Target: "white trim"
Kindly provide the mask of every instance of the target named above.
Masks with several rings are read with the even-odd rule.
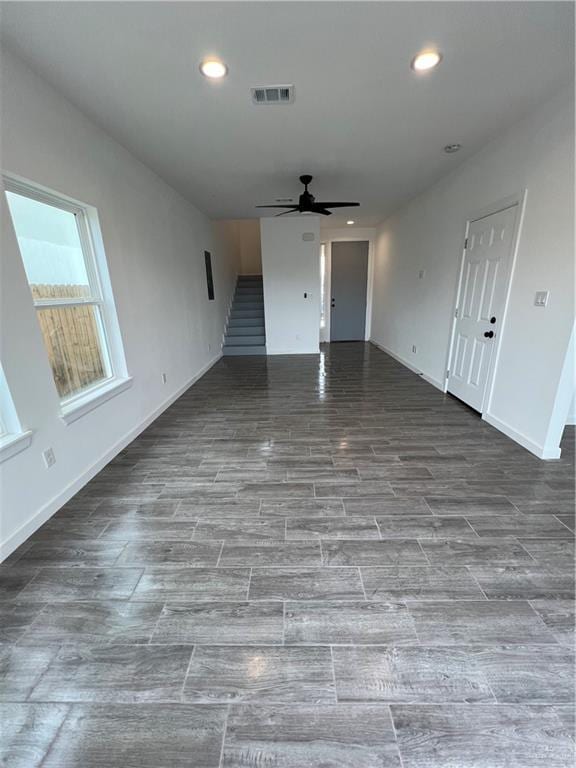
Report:
[[[38,202],[42,203],[65,210],[75,215],[84,211],[84,204],[66,195],[39,184],[33,183],[28,180],[5,171],[2,172],[5,191],[10,191],[21,196],[28,197]]]
[[[560,449],[556,446],[542,446],[532,440],[523,434],[517,431],[506,423],[495,417],[486,413],[481,416],[483,420],[541,459],[546,460],[554,460],[560,458]],[[387,349],[379,343],[371,339],[370,343],[392,357],[441,391],[445,391],[443,384],[421,372],[401,357]]]
[[[452,306],[452,319],[444,371],[448,371],[451,367],[455,332],[457,320],[456,313],[460,296],[463,272],[466,254],[465,241],[468,236],[471,223],[511,208],[517,206],[512,242],[511,253],[505,277],[506,283],[506,289],[502,313],[502,318],[492,351],[481,410],[482,414],[489,414],[495,384],[502,341],[505,331],[513,277],[516,265],[520,239],[521,230],[523,223],[527,197],[527,188],[515,194],[505,197],[467,216],[461,254],[455,294]],[[449,376],[446,376],[444,391],[449,392]]]
[[[441,391],[445,393],[445,387],[444,383],[424,373],[400,356],[373,339],[370,339],[369,342],[388,355],[396,360],[404,366]]]
[[[543,446],[535,442],[522,433],[519,432],[505,422],[492,415],[486,413],[482,415],[482,419],[539,458],[545,460],[552,460],[560,458],[560,448],[557,446]]]
[[[45,308],[67,306],[80,306],[93,305],[102,306],[104,302],[101,298],[72,298],[74,299],[66,298],[57,298],[55,299],[35,299],[34,302],[35,307],[40,309]]]
[[[375,248],[375,229],[368,227],[360,227],[356,229],[352,228],[339,228],[320,230],[321,241],[326,247],[325,304],[324,308],[326,321],[325,327],[321,331],[321,342],[330,343],[331,323],[330,302],[331,296],[332,242],[368,242],[367,288],[366,293],[365,341],[371,341],[372,310],[374,282]]]
[[[281,355],[317,355],[321,352],[319,346],[315,349],[311,349],[303,350],[299,348],[277,348],[271,349],[266,345],[266,356]]]
[[[80,396],[62,404],[61,409],[60,418],[65,424],[69,425],[99,406],[132,386],[132,376],[120,379],[115,379],[87,392],[81,392]]]
[[[238,282],[240,276],[237,272],[235,279],[234,286],[228,300],[228,304],[221,341],[220,350],[222,350],[225,345],[226,341],[226,337],[230,320],[230,317],[235,296]]]
[[[6,434],[0,437],[0,462],[3,462],[24,450],[31,445],[33,433],[30,429],[16,434]]]
[[[21,435],[26,431],[23,427],[18,416],[10,390],[0,361],[0,428],[2,428],[2,434],[4,438],[10,436]]]
[[[6,540],[0,544],[0,562],[7,558],[10,554],[29,538],[35,531],[49,519],[83,487],[122,450],[143,431],[164,411],[221,359],[221,352],[213,358],[194,376],[141,421],[139,425],[131,430],[111,448],[107,451],[92,465],[62,491],[41,508],[36,514]]]
[[[490,413],[500,357],[503,338],[505,334],[513,279],[516,266],[520,240],[525,213],[527,197],[527,190],[525,189],[516,195],[500,201],[500,206],[504,205],[501,211],[516,205],[517,209],[514,227],[512,252],[508,269],[506,291],[502,316],[502,321],[492,357],[490,370],[485,393],[482,412],[488,414]]]

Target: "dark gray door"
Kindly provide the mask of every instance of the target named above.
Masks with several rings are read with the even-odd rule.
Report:
[[[368,241],[354,241],[352,242],[333,242],[331,248],[331,308],[330,341],[349,341],[364,340],[365,336],[366,303],[368,264]]]

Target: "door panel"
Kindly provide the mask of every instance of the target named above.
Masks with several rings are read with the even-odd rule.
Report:
[[[333,242],[331,249],[331,304],[330,341],[336,341],[365,340],[366,300],[368,264],[368,242],[358,241],[356,242]]]
[[[457,306],[452,355],[449,369],[448,390],[476,410],[482,411],[492,362],[494,346],[502,321],[518,206],[514,206],[470,223],[467,248],[465,252],[461,284]],[[493,336],[488,338],[485,334],[491,332]]]

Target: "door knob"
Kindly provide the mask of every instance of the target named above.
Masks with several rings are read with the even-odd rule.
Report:
[[[496,318],[497,317],[493,316],[490,318],[490,322],[491,324],[495,324],[496,322]]]
[[[484,337],[489,338],[493,338],[494,336],[494,332],[492,331],[488,331],[484,332]]]

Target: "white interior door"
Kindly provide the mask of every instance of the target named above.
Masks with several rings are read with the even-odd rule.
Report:
[[[448,391],[478,411],[482,412],[491,371],[496,339],[501,327],[511,263],[518,206],[513,206],[470,223],[457,304],[451,359],[449,367]]]

